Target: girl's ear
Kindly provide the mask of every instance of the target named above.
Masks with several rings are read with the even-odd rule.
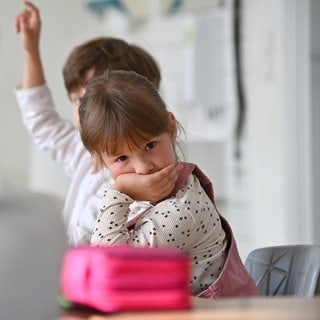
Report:
[[[171,112],[170,111],[168,115],[169,119],[169,125],[168,123],[169,128],[168,133],[173,143],[176,140],[177,136],[177,126],[176,119],[173,113]]]

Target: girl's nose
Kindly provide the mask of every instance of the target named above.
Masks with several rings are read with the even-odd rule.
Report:
[[[147,159],[140,159],[136,161],[135,166],[135,172],[139,174],[147,174],[151,173],[153,169],[153,165],[152,162]]]

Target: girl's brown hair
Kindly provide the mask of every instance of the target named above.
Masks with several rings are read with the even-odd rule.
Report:
[[[85,94],[82,100],[79,108],[80,128],[81,137],[84,145],[90,153],[94,155],[102,162],[101,154],[106,153],[109,155],[113,155],[121,153],[121,148],[124,143],[128,144],[129,148],[135,148],[141,143],[146,141],[165,132],[172,132],[172,130],[177,130],[178,123],[170,121],[170,114],[167,109],[165,104],[154,85],[146,78],[132,71],[108,71],[103,75],[95,78],[88,83]]]
[[[146,77],[154,84],[156,88],[159,88],[161,77],[159,68],[153,57],[145,50],[135,45],[132,45],[120,39],[109,37],[99,37],[75,47],[66,61],[63,70],[63,75],[66,88],[69,94],[80,87],[84,87],[87,83],[86,74],[93,69],[93,76],[98,76],[102,74],[107,70],[121,70],[134,71]]]

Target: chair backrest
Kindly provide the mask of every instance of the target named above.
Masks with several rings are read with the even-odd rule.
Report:
[[[311,297],[320,294],[320,246],[314,245],[289,245],[285,246],[278,246],[259,248],[250,252],[245,262],[245,265],[255,282],[261,295],[266,296],[282,296],[286,295],[306,297]]]
[[[67,246],[66,233],[61,216],[64,201],[48,194],[36,193],[27,190],[13,191],[9,193],[0,195],[0,298],[0,319],[56,319],[60,307],[55,302],[60,292],[60,272],[64,251]]]

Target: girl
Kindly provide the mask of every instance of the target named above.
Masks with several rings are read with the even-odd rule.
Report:
[[[256,287],[240,260],[230,227],[218,212],[215,206],[210,181],[193,163],[180,163],[181,171],[180,176],[171,191],[170,195],[156,202],[138,201],[130,196],[132,189],[127,182],[132,175],[145,175],[155,173],[170,165],[175,165],[179,162],[176,151],[176,142],[179,125],[172,113],[168,111],[156,88],[144,77],[132,71],[109,71],[89,83],[79,108],[81,138],[86,148],[100,163],[108,168],[115,183],[105,191],[103,202],[91,239],[91,245],[106,245],[129,244],[139,246],[172,246],[189,253],[193,263],[193,273],[190,280],[193,295],[216,298],[222,296],[245,296],[257,294]]]

